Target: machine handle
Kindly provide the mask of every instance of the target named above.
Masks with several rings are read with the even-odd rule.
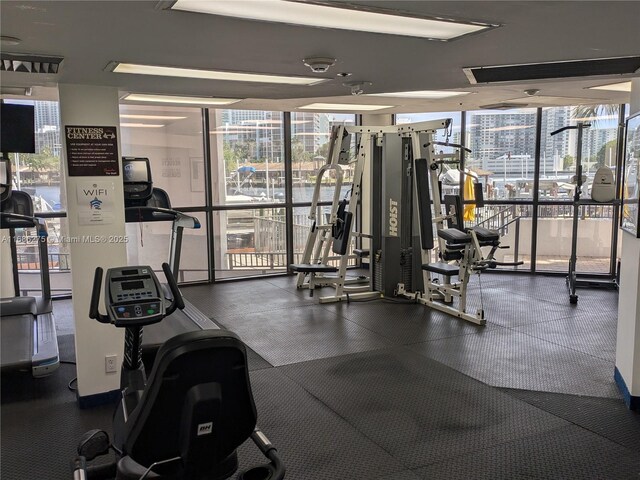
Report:
[[[71,464],[72,468],[73,476],[73,480],[87,480],[87,467],[85,457],[79,456],[73,460]]]
[[[172,295],[173,299],[170,305],[167,309],[166,314],[167,316],[174,312],[177,309],[181,309],[181,310],[185,308],[184,301],[178,287],[176,280],[171,271],[170,267],[167,263],[163,263],[162,268]]]
[[[103,271],[102,267],[97,267],[95,271],[94,278],[93,287],[92,291],[90,304],[89,317],[98,321],[102,323],[110,323],[108,316],[102,315],[99,312],[99,307],[100,291],[102,283]]]
[[[550,133],[550,136],[554,136],[564,131],[573,129],[577,129],[586,127],[590,127],[592,125],[589,123],[585,123],[579,122],[578,125],[572,126],[566,126],[556,130]]]
[[[448,142],[433,141],[432,144],[441,146],[450,147],[451,147],[462,150],[468,153],[472,153],[472,150],[460,144]]]
[[[251,438],[264,455],[269,459],[274,470],[270,480],[281,480],[285,478],[286,469],[278,455],[277,450],[266,436],[260,429],[256,427],[251,435]]]

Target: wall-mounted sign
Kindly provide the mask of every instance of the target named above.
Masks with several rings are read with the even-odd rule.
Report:
[[[114,203],[113,198],[115,190],[115,185],[113,181],[100,181],[90,182],[81,182],[77,184],[78,218],[79,225],[99,225],[112,224],[114,221]]]
[[[66,152],[69,176],[119,176],[119,163],[116,127],[110,126],[103,127],[87,126],[65,126]]]

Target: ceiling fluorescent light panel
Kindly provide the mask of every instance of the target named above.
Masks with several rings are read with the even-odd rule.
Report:
[[[460,91],[447,91],[427,90],[422,91],[416,91],[394,92],[383,93],[367,94],[370,96],[395,97],[406,98],[437,99],[442,99],[470,94],[472,92]]]
[[[242,82],[307,86],[314,85],[328,81],[326,78],[276,75],[269,74],[226,71],[175,67],[116,62],[112,62],[106,67],[115,73],[149,75],[171,77],[204,79],[211,80]]]
[[[227,99],[223,98],[201,97],[181,96],[150,94],[128,94],[122,100],[141,102],[177,104],[202,105],[229,105],[241,101],[241,99]]]
[[[390,105],[383,105],[361,104],[343,104],[321,103],[314,103],[302,106],[296,108],[303,110],[315,110],[338,111],[372,111],[391,108],[394,106]]]
[[[612,91],[627,92],[631,92],[631,80],[626,82],[616,83],[589,87],[589,89],[600,90]]]
[[[219,0],[213,1],[191,0],[177,0],[170,9],[252,20],[324,28],[394,35],[416,37],[432,40],[448,41],[469,34],[497,27],[498,25],[476,22],[459,21],[452,19],[422,16],[414,13],[369,7],[334,4],[330,5],[318,3],[281,0]]]

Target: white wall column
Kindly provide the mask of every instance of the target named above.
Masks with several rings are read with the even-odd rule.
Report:
[[[88,314],[95,268],[99,266],[105,270],[111,267],[127,265],[126,244],[121,239],[125,237],[124,206],[119,121],[119,98],[117,88],[79,85],[59,85],[60,113],[67,199],[67,211],[72,277],[72,287],[78,386],[77,395],[81,407],[94,405],[110,401],[119,389],[120,373],[105,373],[105,356],[117,355],[118,371],[122,363],[124,339],[124,330],[89,319]],[[68,156],[65,133],[65,126],[98,127],[117,127],[119,175],[99,176],[69,176]],[[109,208],[112,219],[103,223],[87,225],[80,218],[80,213],[87,208],[77,189],[84,189],[94,181],[108,186]],[[101,313],[105,311],[101,300]],[[102,291],[104,296],[104,279]]]
[[[624,230],[621,237],[622,247],[619,297],[615,379],[624,396],[625,402],[629,408],[640,409],[640,240]],[[630,116],[640,112],[640,79],[632,79],[632,87],[630,109]]]

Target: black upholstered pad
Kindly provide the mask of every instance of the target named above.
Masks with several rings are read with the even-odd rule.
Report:
[[[466,244],[471,242],[471,236],[468,234],[454,228],[449,228],[447,229],[438,230],[438,236],[446,241],[447,243],[455,245]]]
[[[434,262],[436,263],[425,264],[421,265],[423,270],[432,272],[448,276],[458,275],[460,267],[457,265],[450,264],[445,262]]]
[[[477,237],[480,242],[495,242],[499,241],[499,232],[497,231],[478,226],[474,226],[473,231]]]
[[[337,272],[338,268],[333,266],[321,264],[291,264],[288,269],[294,272],[309,273],[324,273]]]

